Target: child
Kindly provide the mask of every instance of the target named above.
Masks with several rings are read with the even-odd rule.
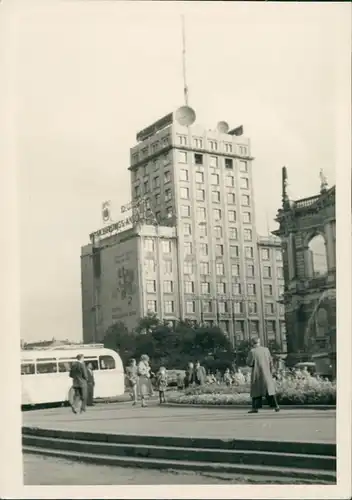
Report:
[[[225,371],[224,376],[224,381],[227,386],[230,386],[232,384],[232,380],[229,368],[228,367]]]
[[[167,375],[166,368],[162,366],[162,368],[161,366],[157,375],[157,385],[159,393],[159,403],[161,404],[166,402],[165,397],[165,392],[167,388]]]
[[[137,403],[137,380],[138,382],[137,365],[136,361],[133,357],[126,369],[126,374],[130,390],[131,390],[131,397],[133,401],[133,405],[134,407]]]

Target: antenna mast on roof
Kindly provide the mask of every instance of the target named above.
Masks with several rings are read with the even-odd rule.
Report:
[[[188,106],[188,88],[186,78],[186,44],[185,23],[185,17],[186,16],[182,15],[182,37],[183,49],[182,53],[183,65],[183,71],[184,89],[184,93],[185,105]]]

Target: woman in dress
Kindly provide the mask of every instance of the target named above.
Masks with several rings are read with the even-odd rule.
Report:
[[[151,368],[149,364],[149,355],[143,354],[140,359],[137,372],[138,374],[138,383],[140,395],[141,397],[142,407],[146,407],[145,399],[150,392],[151,383],[150,382]]]
[[[134,407],[137,403],[137,384],[138,380],[137,371],[137,365],[136,361],[133,357],[126,369],[126,374],[132,401],[133,399],[133,405]]]

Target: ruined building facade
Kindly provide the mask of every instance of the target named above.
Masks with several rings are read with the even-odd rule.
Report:
[[[282,243],[285,289],[283,298],[287,335],[288,365],[292,365],[299,361],[313,360],[324,368],[319,371],[332,377],[335,370],[336,348],[336,251],[335,186],[328,188],[326,180],[321,171],[321,186],[319,194],[295,201],[289,200],[287,193],[287,172],[284,166],[282,173],[282,208],[279,209],[276,220],[280,227],[273,233],[281,238]]]

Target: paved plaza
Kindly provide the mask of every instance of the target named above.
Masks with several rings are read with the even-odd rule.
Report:
[[[315,442],[336,443],[336,410],[284,409],[277,414],[266,408],[258,414],[249,415],[245,409],[198,408],[186,407],[161,407],[153,403],[148,408],[132,407],[130,403],[102,404],[87,409],[86,413],[78,415],[73,414],[70,408],[56,408],[23,412],[23,426],[51,429],[119,434],[162,436],[222,438],[282,441]]]

